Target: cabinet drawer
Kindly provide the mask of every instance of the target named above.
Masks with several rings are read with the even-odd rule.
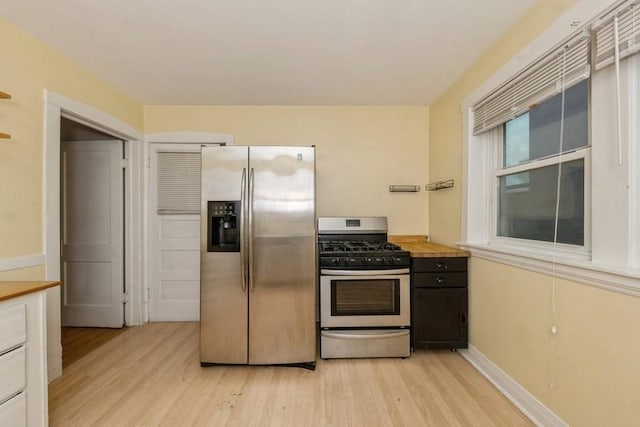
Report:
[[[26,306],[22,304],[21,304],[0,308],[0,354],[26,341]]]
[[[467,257],[452,257],[450,258],[412,258],[412,262],[413,272],[438,272],[442,271],[453,272],[467,271]]]
[[[19,347],[0,356],[0,402],[21,391],[26,387],[26,353],[24,347]]]
[[[455,272],[449,273],[413,273],[413,287],[417,288],[428,287],[436,287],[441,288],[445,287],[449,288],[454,287],[467,287],[467,272]]]
[[[23,392],[0,404],[0,426],[23,427],[27,426],[26,407],[26,399],[25,392]]]
[[[321,331],[321,358],[325,359],[330,358],[396,357],[410,357],[410,331],[407,329],[387,329],[385,330],[325,330]]]

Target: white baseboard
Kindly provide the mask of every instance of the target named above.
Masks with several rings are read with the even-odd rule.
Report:
[[[463,349],[459,350],[460,354],[466,359],[484,376],[497,388],[537,426],[568,426],[565,422],[497,366],[490,360],[470,344],[468,349]]]
[[[9,258],[0,259],[0,272],[5,271],[14,270],[42,265],[43,265],[45,259],[43,254],[37,254],[33,255]]]

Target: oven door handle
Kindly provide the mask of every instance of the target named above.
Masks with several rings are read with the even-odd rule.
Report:
[[[364,339],[362,340],[371,339],[389,338],[396,337],[405,336],[409,334],[409,330],[401,330],[403,331],[391,332],[382,332],[378,334],[368,334],[346,333],[333,333],[325,331],[322,331],[322,336],[333,338],[342,339]]]
[[[399,269],[375,270],[341,270],[321,269],[320,272],[322,275],[341,276],[385,276],[390,275],[409,274],[410,270],[409,268],[403,268]]]

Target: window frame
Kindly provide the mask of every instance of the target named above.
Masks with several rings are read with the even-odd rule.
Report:
[[[555,155],[533,160],[525,163],[507,167],[501,167],[504,163],[504,125],[500,125],[498,131],[497,145],[493,161],[493,168],[492,183],[487,183],[493,190],[493,196],[488,200],[490,213],[491,229],[489,244],[500,246],[511,246],[526,250],[543,252],[552,250],[566,257],[586,260],[590,259],[591,253],[591,149],[590,143],[583,147]],[[578,245],[518,238],[498,235],[499,205],[499,179],[503,176],[533,170],[581,159],[584,163],[584,245]]]
[[[632,268],[640,269],[640,54],[636,54],[635,56],[629,59],[632,70],[629,80],[629,91],[630,95],[629,104],[629,113],[630,117],[635,118],[630,120],[628,132],[631,136],[629,139],[628,156],[630,160],[629,169],[628,173],[630,186],[629,215],[630,218],[636,218],[636,221],[630,224],[629,235],[629,263]]]

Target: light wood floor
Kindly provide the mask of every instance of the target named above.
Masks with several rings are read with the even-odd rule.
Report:
[[[63,350],[62,359],[63,370],[70,365],[88,354],[125,331],[126,328],[115,329],[107,328],[92,328],[70,327],[63,327],[61,331],[61,341]]]
[[[198,354],[198,323],[152,323],[129,329],[70,366],[49,387],[50,426],[61,426],[358,426],[529,426],[530,422],[459,354],[448,351],[418,351],[407,359],[337,359],[325,361],[318,359],[316,371],[283,367],[220,366],[200,368]]]

